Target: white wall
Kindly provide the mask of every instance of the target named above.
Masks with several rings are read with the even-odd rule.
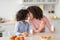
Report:
[[[0,17],[11,19],[13,19],[17,11],[22,7],[22,6],[18,3],[22,1],[16,0],[0,0]],[[56,13],[55,13],[57,17],[60,17],[60,0],[59,1],[58,5],[56,5],[56,10],[55,8]]]
[[[0,0],[0,17],[11,19],[13,19],[16,13],[22,6],[18,3],[20,1],[16,0]]]
[[[60,18],[60,0],[59,0],[57,4],[56,5],[55,9],[55,13],[58,18]]]

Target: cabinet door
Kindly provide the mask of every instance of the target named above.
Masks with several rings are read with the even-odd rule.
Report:
[[[24,0],[24,2],[45,2],[45,0]]]
[[[28,0],[23,0],[23,2],[28,2]]]
[[[28,2],[34,2],[34,0],[28,0]]]
[[[55,9],[55,5],[53,5],[45,4],[43,8],[46,12],[47,11],[54,10]]]
[[[48,9],[48,5],[46,3],[43,8],[46,12]]]
[[[23,0],[23,2],[33,2],[33,0]]]
[[[45,0],[37,0],[37,2],[45,2]]]
[[[56,2],[56,0],[48,0],[48,2]]]

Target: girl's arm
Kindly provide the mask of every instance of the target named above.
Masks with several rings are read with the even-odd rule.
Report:
[[[21,34],[22,33],[18,32],[18,28],[20,25],[20,23],[18,21],[15,25],[14,34],[17,35]]]
[[[26,24],[28,24],[27,28],[27,32],[30,33],[30,27],[29,23]]]

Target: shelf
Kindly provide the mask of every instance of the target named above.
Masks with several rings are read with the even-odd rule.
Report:
[[[46,0],[49,2],[56,2],[56,0]]]
[[[56,2],[56,0],[23,0],[23,2]]]
[[[55,0],[23,0],[21,5],[25,5],[34,4],[32,5],[37,4],[56,4],[58,2]]]
[[[23,5],[26,5],[33,4],[31,5],[36,4],[56,4],[56,2],[23,2]]]

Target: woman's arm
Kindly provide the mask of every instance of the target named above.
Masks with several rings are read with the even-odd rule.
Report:
[[[51,26],[49,20],[48,21],[47,17],[44,17],[45,22],[47,26],[51,32],[54,32],[56,30],[52,31],[51,29]]]
[[[37,32],[37,28],[36,30],[34,23],[30,21],[30,23],[31,27],[34,32]]]
[[[45,25],[44,21],[41,21],[40,25],[37,31],[37,32],[41,32],[42,30],[45,26]]]

